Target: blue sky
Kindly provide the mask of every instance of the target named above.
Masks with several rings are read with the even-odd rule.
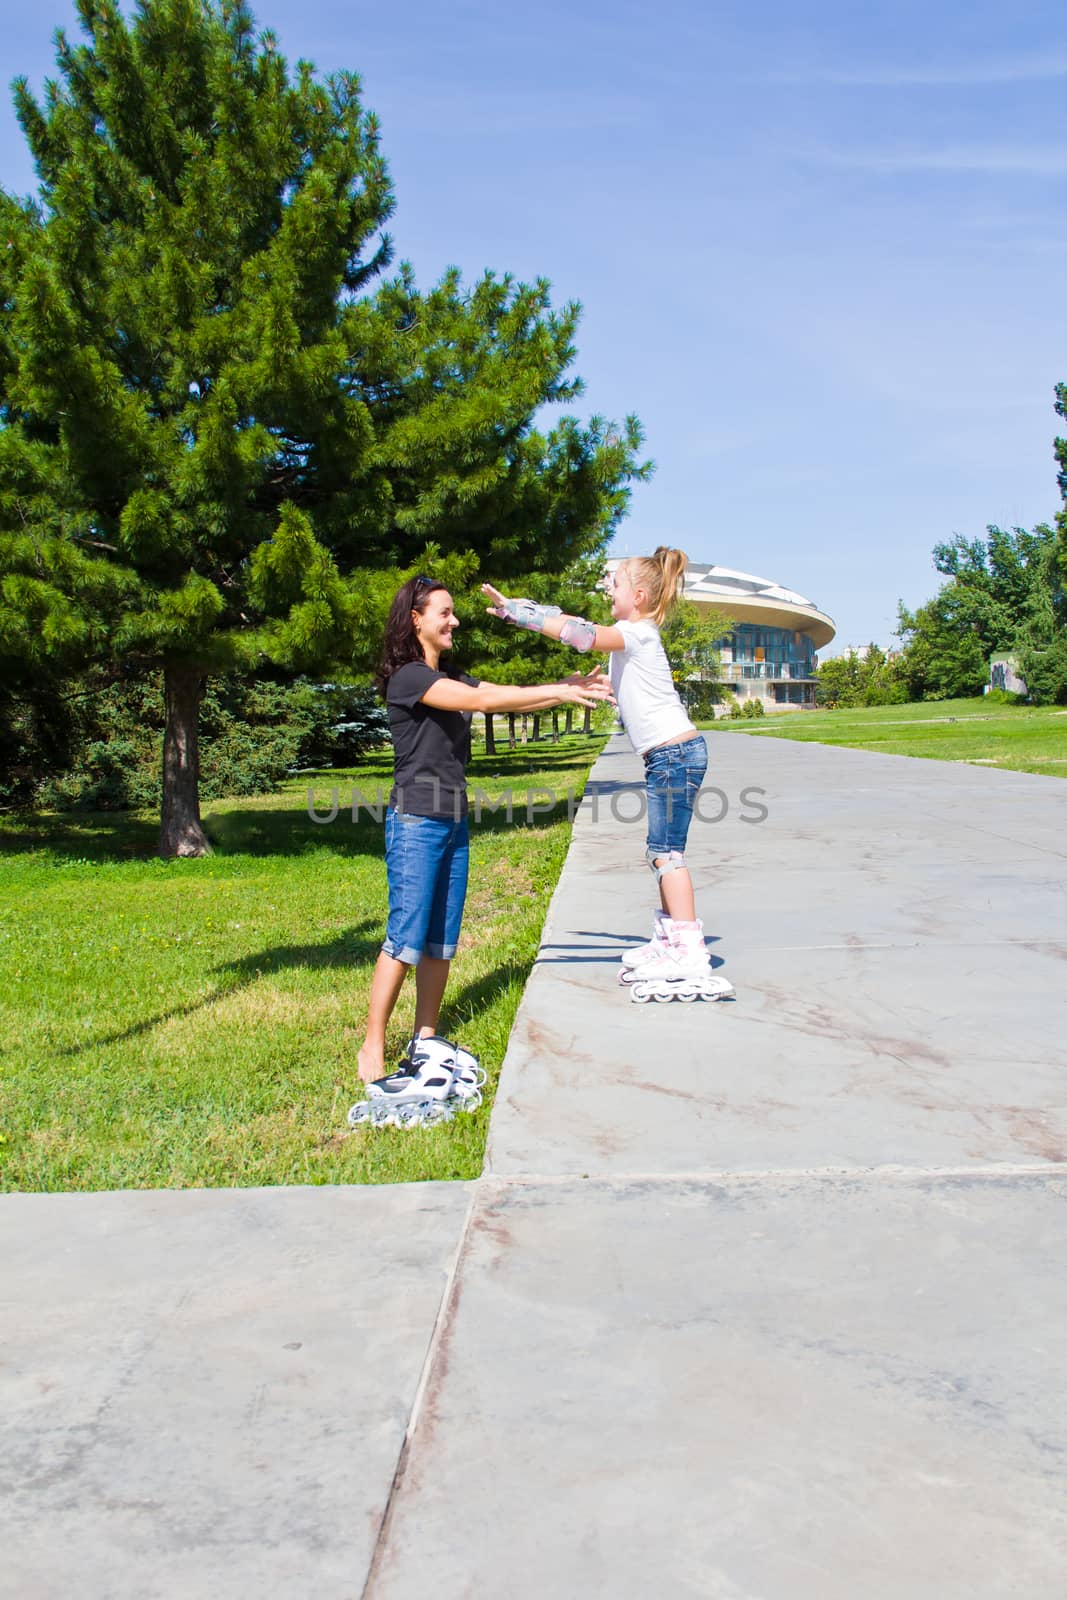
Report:
[[[838,3],[697,4],[551,0],[523,11],[482,0],[411,0],[402,8],[319,0],[260,0],[254,11],[290,58],[357,70],[380,121],[399,204],[389,231],[424,284],[453,262],[470,278],[486,268],[551,279],[555,301],[582,301],[576,368],[588,385],[579,412],[640,415],[658,471],[637,490],[615,552],[639,553],[662,541],[682,546],[692,558],[753,571],[805,593],[837,621],[836,645],[891,642],[898,596],[914,607],[937,589],[930,548],[957,532],[980,537],[987,523],[1032,526],[1060,509],[1051,442],[1064,427],[1052,410],[1054,383],[1067,379],[1067,135],[1063,115],[1067,59],[1060,6],[889,2],[883,13]],[[44,0],[17,13],[7,0],[5,65],[39,83],[52,64],[52,28],[77,29],[73,5]],[[35,182],[8,102],[4,102],[0,184],[25,193]]]

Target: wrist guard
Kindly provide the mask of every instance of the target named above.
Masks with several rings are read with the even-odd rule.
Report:
[[[542,632],[546,619],[561,615],[561,608],[555,606],[543,605],[526,598],[508,598],[503,606],[495,608],[496,614],[506,621],[529,631]]]

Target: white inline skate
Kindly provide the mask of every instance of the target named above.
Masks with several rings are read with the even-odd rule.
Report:
[[[396,1071],[367,1085],[367,1099],[352,1106],[348,1114],[350,1127],[368,1126],[378,1128],[393,1126],[401,1128],[427,1127],[451,1120],[457,1110],[473,1112],[481,1102],[481,1090],[487,1077],[473,1054],[453,1042],[438,1036],[410,1040],[407,1056]]]
[[[669,920],[664,910],[656,910],[651,939],[623,953],[620,959],[621,968],[628,970],[638,966],[657,954],[661,946],[667,942],[665,925]]]
[[[726,979],[712,973],[700,922],[682,926],[666,917],[660,922],[661,938],[653,941],[655,949],[638,964],[620,967],[619,981],[629,988],[632,1003],[665,1002],[675,999],[687,1003],[698,999],[723,1000],[735,996],[733,985]]]
[[[446,1040],[436,1041],[451,1045],[455,1058],[451,1098],[460,1101],[462,1110],[473,1112],[482,1102],[482,1091],[487,1079],[487,1072],[480,1066],[478,1058],[464,1047]],[[430,1041],[422,1040],[423,1045]]]

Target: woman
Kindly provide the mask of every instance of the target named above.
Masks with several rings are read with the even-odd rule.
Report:
[[[733,985],[711,972],[702,923],[697,917],[691,876],[684,855],[695,800],[706,772],[708,756],[705,738],[694,728],[677,692],[659,632],[681,591],[688,558],[681,551],[661,546],[649,557],[633,557],[620,562],[613,575],[612,626],[599,625],[525,599],[510,599],[488,584],[482,585],[494,616],[581,650],[610,652],[610,677],[623,725],[645,768],[648,833],[645,859],[656,877],[660,901],[650,942],[622,956],[622,981],[639,984],[633,998],[669,999],[672,993],[718,1000],[733,995]]]
[[[526,687],[487,684],[442,663],[459,623],[446,585],[420,575],[403,584],[394,598],[387,623],[378,686],[386,701],[394,749],[394,784],[384,822],[389,905],[386,933],[373,975],[365,1039],[358,1053],[358,1073],[365,1084],[388,1084],[387,1094],[421,1097],[417,1041],[435,1036],[450,963],[457,945],[466,891],[469,857],[466,785],[472,713],[535,712],[568,703],[589,706],[611,697],[610,685],[600,669],[557,683]],[[409,968],[416,968],[416,1015],[410,1062],[383,1079],[385,1032]]]

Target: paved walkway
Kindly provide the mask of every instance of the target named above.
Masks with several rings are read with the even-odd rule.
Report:
[[[720,1600],[984,1600],[1061,1589],[1067,1565],[1065,968],[1067,949],[1067,786],[1058,781],[737,735],[712,738],[713,765],[689,852],[715,958],[738,988],[737,1004],[634,1007],[614,982],[618,950],[646,934],[651,899],[636,792],[641,766],[615,738],[595,768],[508,1051],[480,1182],[398,1188],[2,1197],[0,1595],[88,1600],[303,1600],[689,1596]]]

